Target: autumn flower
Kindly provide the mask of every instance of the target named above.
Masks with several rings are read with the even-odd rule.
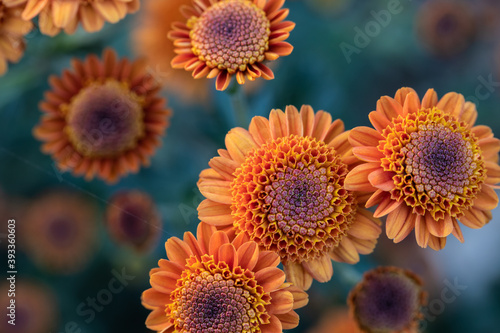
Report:
[[[364,274],[363,280],[357,284],[349,294],[348,302],[351,312],[361,331],[368,333],[416,333],[419,320],[423,318],[420,308],[426,304],[427,293],[422,290],[423,283],[420,278],[412,272],[395,267],[379,267]]]
[[[464,1],[436,0],[424,2],[419,11],[416,24],[418,36],[427,49],[436,56],[448,58],[458,54],[466,49],[472,42],[476,35],[477,29],[477,21],[470,4]]]
[[[63,28],[66,33],[71,34],[75,32],[80,22],[85,31],[94,32],[102,29],[105,22],[116,23],[125,17],[127,14],[136,12],[139,8],[140,4],[139,0],[67,0],[2,0],[7,4],[23,4],[22,19],[28,21],[38,16],[40,31],[44,34],[52,36],[57,35]]]
[[[183,240],[172,236],[165,244],[166,252],[169,260],[161,259],[158,268],[151,269],[150,280],[152,288],[145,291],[142,296],[143,305],[152,311],[146,322],[146,326],[151,330],[164,333],[181,332],[248,333],[252,332],[273,333],[281,333],[283,329],[291,329],[298,325],[299,317],[294,310],[307,304],[308,300],[307,295],[298,288],[285,283],[285,273],[278,268],[279,258],[276,254],[268,251],[260,251],[256,244],[244,237],[237,237],[231,242],[226,234],[202,222],[198,226],[196,239],[190,232],[185,232]]]
[[[352,130],[349,137],[355,155],[366,163],[355,167],[348,175],[345,183],[346,189],[375,192],[367,202],[367,208],[379,204],[374,216],[379,217],[387,215],[386,232],[388,237],[396,242],[402,241],[414,228],[417,242],[422,247],[429,246],[435,250],[441,250],[445,245],[447,236],[452,234],[463,243],[463,237],[458,221],[470,228],[482,228],[492,217],[490,211],[498,205],[498,198],[492,186],[500,181],[500,168],[497,163],[500,149],[500,140],[494,138],[491,129],[485,125],[474,126],[477,115],[475,104],[465,101],[462,95],[455,93],[448,93],[439,100],[434,90],[429,88],[421,102],[415,91],[409,87],[398,90],[394,98],[383,96],[377,103],[377,109],[368,115],[374,128],[358,127]]]
[[[11,1],[0,0],[0,76],[4,74],[7,70],[7,62],[18,62],[24,53],[25,45],[23,36],[29,33],[33,26],[31,22],[23,21],[21,17],[22,8],[15,3],[11,3]]]
[[[304,289],[309,288],[313,278],[321,282],[329,281],[333,273],[331,259],[353,264],[359,261],[359,254],[371,254],[381,230],[377,219],[360,205],[365,201],[363,194],[347,191],[343,186],[348,171],[359,161],[352,154],[342,120],[332,121],[330,114],[321,110],[315,114],[311,106],[303,106],[300,111],[289,105],[284,112],[272,109],[269,120],[263,117],[254,117],[248,131],[242,128],[235,128],[226,135],[226,148],[218,151],[220,156],[213,158],[208,165],[212,168],[202,171],[198,185],[201,192],[206,198],[198,208],[200,219],[232,234],[247,234],[264,249],[278,253],[284,265],[288,280]]]
[[[113,196],[108,204],[106,215],[106,223],[109,234],[115,242],[131,247],[139,253],[148,251],[154,247],[159,239],[161,228],[161,219],[152,198],[146,193],[140,191],[134,190],[132,191],[123,191],[118,193]]]
[[[167,35],[174,41],[176,56],[171,63],[174,68],[183,68],[187,71],[192,72],[192,76],[197,79],[205,77],[216,78],[216,90],[226,90],[234,74],[239,84],[243,84],[246,79],[252,81],[259,77],[269,80],[274,78],[274,74],[262,61],[267,60],[275,60],[279,57],[289,55],[293,48],[290,44],[284,41],[296,24],[289,21],[283,21],[288,15],[288,9],[282,9],[285,0],[220,0],[216,1],[202,0],[194,0],[192,6],[181,10],[188,22],[177,22],[173,24],[174,29]]]
[[[362,333],[358,326],[356,322],[349,312],[349,309],[345,308],[338,308],[334,309],[331,309],[326,312],[315,326],[311,329],[306,332],[309,333],[330,333],[334,332],[345,333]]]
[[[28,208],[22,225],[21,240],[22,248],[38,266],[55,273],[69,274],[81,270],[89,260],[95,249],[96,243],[96,223],[97,215],[95,207],[86,200],[75,193],[63,191],[55,191],[46,194],[35,200]]]
[[[165,100],[157,96],[159,88],[153,77],[146,73],[144,63],[140,61],[131,62],[127,59],[118,59],[115,52],[109,49],[104,52],[102,62],[94,55],[90,55],[84,61],[72,60],[73,69],[64,71],[61,77],[52,76],[49,81],[53,89],[45,94],[46,100],[40,103],[40,108],[44,113],[41,122],[34,130],[35,137],[45,143],[42,147],[43,153],[51,154],[61,171],[71,170],[75,175],[84,175],[87,180],[97,176],[108,182],[115,182],[121,177],[131,172],[137,173],[141,165],[149,165],[149,158],[160,144],[160,138],[164,133],[171,112],[164,106]]]

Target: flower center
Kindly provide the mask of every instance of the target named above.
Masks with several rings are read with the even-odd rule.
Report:
[[[477,140],[469,130],[464,123],[459,123],[450,116],[437,109],[421,109],[417,114],[411,114],[404,118],[400,117],[395,120],[393,128],[384,130],[384,136],[387,140],[382,141],[379,147],[386,156],[382,161],[385,170],[397,172],[393,179],[396,186],[392,194],[395,198],[404,199],[407,204],[414,208],[414,212],[423,216],[427,210],[437,219],[444,218],[445,214],[457,217],[471,205],[484,180],[485,172]]]
[[[49,241],[56,245],[62,247],[71,245],[76,237],[77,230],[75,226],[71,220],[64,216],[60,216],[53,219],[48,226],[47,233]]]
[[[278,252],[283,260],[300,261],[317,258],[339,244],[351,222],[356,209],[355,199],[352,193],[345,190],[343,186],[348,170],[346,165],[341,162],[334,149],[321,142],[309,137],[292,136],[279,138],[250,153],[246,160],[236,172],[231,186],[233,198],[231,207],[237,232],[248,232],[252,238],[269,250]]]
[[[174,322],[176,331],[189,333],[193,332],[210,332],[217,333],[228,332],[241,333],[260,332],[259,323],[269,323],[269,316],[265,312],[265,305],[270,304],[270,297],[261,286],[257,285],[253,272],[236,267],[231,271],[224,261],[216,264],[211,256],[204,255],[200,262],[195,256],[188,259],[187,269],[182,273],[182,278],[177,281],[177,287],[171,295],[172,303],[167,306],[166,313]]]
[[[246,70],[247,65],[263,61],[265,51],[269,49],[270,22],[264,11],[248,0],[224,0],[214,4],[204,11],[200,17],[192,17],[188,22],[188,27],[191,28],[190,35],[193,53],[212,68],[226,69],[230,73]]]
[[[134,148],[144,133],[144,129],[142,109],[143,100],[134,93],[129,91],[126,86],[114,80],[109,80],[104,83],[95,82],[83,89],[79,93],[70,103],[62,106],[62,111],[66,113],[67,123],[66,132],[75,149],[84,156],[95,157],[111,157],[116,156],[127,150]]]
[[[144,207],[140,207],[129,203],[128,205],[122,208],[123,210],[120,215],[120,225],[125,237],[129,240],[136,244],[140,244],[146,240],[150,232],[148,226],[149,221],[148,220],[149,212],[145,211]]]

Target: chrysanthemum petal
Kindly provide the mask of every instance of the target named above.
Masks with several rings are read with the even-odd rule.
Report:
[[[238,265],[238,257],[237,253],[233,244],[224,244],[219,247],[218,253],[218,257],[219,261],[222,261],[228,264],[229,268],[232,269]]]
[[[177,280],[181,277],[176,274],[172,272],[168,271],[160,271],[153,274],[150,278],[150,283],[153,288],[162,293],[168,294],[175,290]]]
[[[368,179],[373,186],[379,189],[386,191],[391,191],[395,186],[393,179],[394,173],[392,172],[382,170],[384,169],[379,168],[368,175]]]
[[[315,116],[314,122],[314,126],[312,134],[312,138],[313,137],[319,140],[323,140],[326,135],[328,127],[329,127],[332,121],[332,118],[330,114],[324,111],[318,111]]]
[[[390,125],[390,122],[385,115],[381,113],[376,111],[373,111],[369,113],[369,117],[370,121],[377,131],[382,132],[386,127]]]
[[[404,87],[399,89],[398,89],[396,93],[394,98],[399,104],[404,105],[407,97],[410,93],[416,93],[414,89],[409,87]]]
[[[27,21],[31,20],[33,18],[39,14],[47,5],[49,1],[50,0],[28,0],[22,14],[22,18]]]
[[[289,262],[285,264],[283,264],[286,275],[287,281],[292,282],[296,286],[304,290],[308,290],[312,284],[313,278],[304,268],[300,263]]]
[[[301,136],[303,135],[303,128],[301,119],[298,110],[293,106],[287,106],[285,112],[286,120],[286,124],[288,135],[293,135],[293,134]]]
[[[303,105],[300,110],[300,114],[302,119],[303,127],[303,135],[306,136],[312,136],[314,125],[314,112],[311,106],[307,105]]]
[[[149,314],[146,320],[146,325],[149,329],[154,330],[159,332],[164,330],[172,325],[169,321],[164,312],[161,308],[157,308]]]
[[[229,85],[231,77],[231,75],[226,71],[222,71],[217,75],[216,82],[216,89],[220,91],[222,91],[226,89]]]
[[[354,264],[359,262],[360,258],[358,252],[356,248],[349,237],[345,237],[340,241],[339,245],[330,252],[330,257],[334,260],[340,262],[344,262],[350,264]]]
[[[475,103],[469,102],[465,102],[462,114],[460,116],[459,120],[469,124],[469,126],[473,126],[478,116]]]
[[[453,225],[453,230],[452,234],[462,243],[464,243],[464,238],[459,224],[456,218],[454,218],[452,219]]]
[[[393,200],[390,196],[385,196],[380,202],[378,207],[377,208],[374,213],[374,217],[381,217],[386,215],[398,208],[401,204],[402,206],[402,201]]]
[[[382,96],[377,102],[377,108],[376,110],[384,115],[387,119],[391,120],[396,117],[400,114],[402,114],[402,109],[403,111],[402,105],[392,98],[388,96]]]
[[[405,116],[413,111],[421,109],[420,108],[420,101],[416,92],[411,92],[407,94],[403,107],[402,111],[402,115]]]
[[[60,1],[52,1],[52,13],[53,21],[55,26],[61,28],[66,26],[76,15],[79,8],[80,4],[79,2],[71,1],[66,2]]]
[[[232,159],[240,163],[244,162],[247,154],[253,149],[258,147],[250,133],[242,128],[237,127],[233,129],[226,135],[225,142],[228,151]]]
[[[209,244],[209,249],[208,253],[214,256],[214,261],[217,262],[219,261],[219,249],[222,245],[230,243],[228,236],[225,232],[221,231],[216,231],[212,236],[210,239]]]
[[[253,242],[246,242],[239,247],[237,251],[239,265],[243,268],[250,269],[248,270],[253,270],[259,258],[259,252],[258,248],[257,243]]]
[[[231,204],[232,196],[230,189],[230,181],[214,180],[207,179],[202,182],[198,186],[200,191],[206,198],[219,203],[224,204]]]
[[[460,222],[466,226],[473,229],[477,229],[481,228],[487,223],[488,223],[491,218],[491,216],[485,211],[480,210],[473,207],[470,207],[466,212],[465,210],[464,215],[459,218]]]
[[[283,327],[281,322],[275,315],[271,315],[269,324],[261,325],[260,328],[262,333],[271,333],[282,332]]]
[[[438,102],[438,98],[437,94],[434,89],[428,89],[422,100],[421,107],[424,108],[431,108],[435,106]]]
[[[461,114],[464,107],[465,101],[463,95],[451,92],[443,96],[436,106],[437,108],[446,112],[452,115],[455,119],[459,119]]]
[[[369,174],[379,169],[380,169],[380,164],[371,162],[373,163],[367,163],[357,166],[352,170],[350,171],[345,180],[345,189],[353,191],[373,191],[377,190],[370,182],[368,178]]]
[[[208,199],[204,199],[198,207],[199,219],[208,223],[215,226],[225,226],[233,224],[233,219],[231,216],[231,210],[229,205],[225,204],[218,203]]]
[[[272,305],[269,310],[269,314],[283,314],[291,311],[293,307],[294,303],[294,299],[292,293],[288,291],[284,290],[277,290],[271,293],[271,298],[273,301]]]
[[[349,141],[353,147],[363,147],[361,146],[378,147],[379,141],[384,139],[379,132],[369,127],[360,126],[351,130],[349,136]]]
[[[380,235],[381,229],[379,225],[371,219],[364,214],[358,212],[355,217],[348,231],[348,234],[353,237],[366,240],[375,239]],[[367,212],[366,210],[363,211]]]
[[[282,329],[285,330],[292,329],[298,326],[299,322],[299,315],[294,311],[289,311],[289,312],[282,314],[276,314],[276,317],[280,320],[282,325]]]
[[[415,232],[416,240],[418,245],[423,248],[427,247],[429,240],[430,234],[428,230],[427,229],[425,219],[424,217],[419,215],[416,219],[415,224]],[[429,213],[426,214],[430,215]]]
[[[476,195],[476,199],[474,201],[474,206],[476,209],[485,210],[491,210],[497,207],[499,201],[498,196],[494,190],[489,186],[487,185],[483,185],[480,192]]]
[[[328,255],[324,255],[314,260],[303,261],[302,265],[307,272],[315,279],[320,282],[328,282],[332,278],[333,272],[333,268],[330,257]]]
[[[283,137],[287,135],[287,129],[285,113],[284,114],[282,110],[276,109],[272,109],[269,118],[269,123],[271,131],[271,135],[272,139],[276,139],[280,137]]]
[[[260,286],[264,287],[264,290],[268,292],[276,289],[284,283],[285,279],[285,273],[280,269],[276,267],[268,267],[262,269],[255,273],[255,278]]]
[[[487,177],[485,181],[488,184],[496,184],[500,182],[500,166],[496,163],[488,161],[485,161],[485,165],[487,172]]]
[[[266,117],[256,116],[252,120],[249,126],[249,132],[252,136],[255,141],[259,146],[271,140],[271,135],[269,121]]]
[[[340,135],[345,131],[345,127],[343,121],[339,119],[335,119],[332,123],[328,129],[323,140],[328,146],[334,139]]]
[[[447,237],[453,230],[453,226],[452,217],[448,215],[445,215],[444,219],[436,220],[432,218],[429,218],[430,214],[427,214],[426,223],[427,228],[431,234],[437,237]]]
[[[438,237],[431,235],[429,237],[428,246],[432,249],[436,251],[442,250],[445,247],[447,238],[445,237]]]
[[[163,306],[166,304],[171,303],[171,301],[169,295],[165,293],[160,292],[155,289],[151,288],[143,292],[142,297],[142,303],[145,304],[149,305],[151,307],[156,307]]]
[[[402,205],[397,209],[388,214],[386,222],[386,234],[389,239],[393,239],[396,244],[401,241],[415,228],[415,219],[413,215],[412,217],[411,209],[405,205]]]
[[[381,160],[384,156],[383,154],[378,148],[374,147],[367,147],[364,146],[360,147],[353,147],[352,151],[354,155],[358,158],[363,161],[370,162],[377,162]]]
[[[168,239],[165,245],[167,256],[170,260],[175,262],[181,265],[184,265],[187,258],[193,254],[191,250],[188,245],[181,240],[175,237],[171,237],[173,238]]]
[[[486,161],[492,159],[496,161],[497,157],[498,159],[498,154],[500,150],[500,140],[496,138],[493,137],[489,138],[480,139],[478,142],[480,148],[481,148],[483,157]]]

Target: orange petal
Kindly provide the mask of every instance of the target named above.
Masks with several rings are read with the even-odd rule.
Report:
[[[366,240],[377,239],[381,232],[381,227],[374,221],[360,212],[363,211],[371,215],[372,213],[366,210],[358,208],[360,210],[356,214],[353,221],[348,230],[348,234],[353,237]]]
[[[391,191],[395,186],[395,185],[393,180],[394,172],[385,171],[381,168],[380,168],[368,174],[368,179],[373,186],[379,189],[386,191]]]
[[[283,265],[285,270],[286,276],[287,281],[292,283],[299,288],[303,290],[308,290],[311,285],[313,280],[312,276],[308,273],[300,263],[289,262]]]
[[[318,111],[315,116],[314,122],[314,126],[312,134],[312,137],[322,141],[326,135],[328,129],[332,122],[332,118],[330,114],[324,111]]]
[[[351,130],[349,136],[349,141],[353,147],[368,146],[377,147],[380,140],[384,140],[382,136],[379,132],[374,129],[369,127],[360,126]]]
[[[464,212],[464,216],[460,217],[459,219],[461,223],[468,227],[473,229],[477,229],[481,228],[487,223],[488,223],[491,218],[490,212],[482,211],[473,207],[471,207],[466,211]]]
[[[335,119],[328,129],[326,134],[324,138],[324,141],[327,145],[331,143],[335,138],[345,131],[345,127],[343,121],[339,119]]]
[[[212,201],[208,199],[203,200],[198,207],[199,219],[211,225],[216,226],[225,226],[233,224],[233,219],[231,215],[231,210],[230,206],[226,204],[222,204]]]
[[[407,87],[403,87],[399,89],[398,90],[395,95],[394,99],[399,103],[403,106],[405,102],[408,95],[408,94],[412,93],[416,93],[414,89],[412,88]]]
[[[209,166],[215,170],[216,171],[227,180],[233,180],[234,178],[233,174],[240,165],[241,164],[235,161],[230,158],[218,157],[213,157],[209,162]]]
[[[280,269],[276,267],[267,267],[255,273],[255,278],[260,286],[262,286],[266,292],[270,292],[275,290],[283,284],[285,280],[285,273]]]
[[[298,110],[293,106],[287,106],[285,110],[285,116],[286,122],[285,120],[288,135],[293,135],[293,134],[301,136],[303,135],[303,130],[302,121],[299,114]]]
[[[214,256],[215,263],[219,261],[219,249],[222,245],[230,243],[229,239],[226,233],[222,231],[216,231],[212,236],[210,239],[209,244],[209,249],[208,253]]]
[[[282,110],[277,109],[273,109],[270,113],[269,120],[270,129],[271,131],[271,135],[272,139],[276,139],[280,137],[284,137],[287,136],[287,130],[286,119],[285,115]]]
[[[418,95],[414,92],[410,92],[406,97],[403,107],[402,111],[402,115],[405,116],[410,113],[416,113],[420,108],[420,101]]]
[[[487,171],[487,177],[485,181],[488,184],[496,184],[500,182],[500,166],[496,163],[488,161],[485,161],[485,167]]]
[[[243,244],[239,247],[237,251],[238,259],[239,266],[240,266],[244,269],[253,270],[253,269],[258,261],[259,255],[259,250],[256,242],[247,242]]]
[[[482,151],[483,158],[484,160],[488,160],[492,159],[497,162],[498,155],[497,157],[499,150],[500,152],[500,140],[496,138],[492,137],[490,138],[479,139],[478,144]]]
[[[374,217],[381,217],[386,215],[398,208],[402,203],[404,201],[397,201],[393,199],[389,196],[385,196],[379,204],[377,208],[374,213]]]
[[[386,234],[389,239],[394,239],[395,243],[402,241],[415,227],[415,220],[416,219],[412,218],[411,209],[405,205],[402,205],[397,209],[388,214],[386,222]]]
[[[269,121],[266,117],[257,116],[253,117],[249,127],[249,132],[253,137],[254,141],[259,145],[261,145],[272,140],[270,129]]]
[[[286,56],[291,54],[293,50],[293,46],[287,42],[282,41],[278,41],[274,42],[271,39],[269,46],[269,52],[271,52],[276,54],[280,56]]]
[[[332,278],[333,274],[333,269],[330,257],[328,255],[324,255],[314,260],[303,261],[302,264],[305,270],[315,279],[320,282],[328,282]]]
[[[203,196],[213,201],[224,204],[230,205],[232,198],[230,186],[231,182],[230,181],[214,180],[208,179],[204,180],[198,184],[199,189]]]
[[[261,333],[273,333],[282,332],[283,328],[281,322],[275,315],[271,315],[269,324],[263,324],[259,325],[260,330],[261,328]]]
[[[445,247],[446,243],[446,237],[438,237],[431,235],[430,235],[428,244],[430,248],[436,251],[442,250]]]
[[[141,297],[142,301],[143,304],[147,304],[151,307],[163,307],[167,304],[171,303],[170,296],[169,294],[162,293],[157,290],[153,288],[151,288],[145,291],[144,291]]]
[[[344,186],[347,190],[354,191],[362,191],[373,192],[377,190],[376,188],[372,186],[368,179],[369,174],[381,168],[379,163],[372,162],[359,165],[350,171],[345,180]]]
[[[274,78],[274,74],[271,69],[262,63],[258,62],[257,62],[252,65],[256,67],[260,70],[261,74],[261,77],[267,80],[275,79]]]
[[[391,124],[391,123],[384,114],[381,113],[376,111],[373,111],[369,113],[369,117],[370,121],[377,131],[382,132],[385,128]]]
[[[147,327],[151,330],[160,332],[169,327],[173,325],[174,324],[169,321],[170,320],[165,314],[165,310],[161,308],[158,308],[151,312],[148,316],[145,323]]]
[[[429,214],[427,214],[426,223],[427,228],[431,234],[437,237],[446,237],[453,232],[453,224],[451,216],[447,214],[445,215],[444,219],[436,220]]]
[[[190,232],[185,232],[184,234],[183,241],[188,245],[191,250],[191,251],[196,257],[201,258],[202,255],[205,254],[204,251],[202,251],[200,246],[194,235]]]
[[[366,255],[372,253],[377,243],[377,239],[365,240],[363,240],[358,238],[350,237],[351,243],[355,246],[356,250],[359,254],[363,254]]]
[[[398,115],[401,114],[403,109],[401,105],[397,101],[392,98],[388,96],[382,96],[377,102],[377,106],[376,110],[384,115],[387,119],[391,121],[392,119],[397,118]]]
[[[52,14],[54,25],[57,27],[62,28],[68,25],[71,20],[74,19],[80,6],[80,2],[70,1],[66,2],[60,1],[52,1]]]
[[[456,218],[452,218],[453,226],[453,230],[452,234],[462,243],[464,243],[464,238],[460,227]]]
[[[238,128],[234,128],[226,135],[225,140],[226,147],[231,157],[236,161],[240,163],[244,162],[249,152],[258,147],[253,138],[248,131],[242,128],[236,127]]]
[[[45,7],[48,4],[49,0],[28,0],[22,14],[22,19],[26,21],[29,21],[40,13]]]
[[[464,105],[463,111],[459,119],[459,120],[464,122],[468,124],[472,127],[474,124],[478,116],[475,103],[467,102]]]
[[[269,314],[283,314],[291,311],[294,303],[294,299],[292,293],[288,291],[284,290],[278,290],[271,293],[271,306],[269,306]]]
[[[203,253],[208,253],[209,251],[209,246],[210,240],[213,234],[217,231],[215,227],[206,223],[205,224],[203,221],[198,224],[197,229],[197,236],[198,242]]]
[[[343,237],[338,246],[330,252],[330,257],[334,260],[339,262],[343,262],[347,263],[352,264],[359,262],[360,258],[355,246],[349,237]]]
[[[160,271],[153,274],[150,278],[150,283],[153,288],[158,291],[165,294],[169,294],[176,289],[177,280],[181,278],[181,277],[174,273],[167,271]]]
[[[300,110],[300,115],[302,119],[303,127],[303,135],[306,136],[312,136],[312,134],[314,126],[314,112],[311,106],[307,105],[303,105]]]
[[[438,99],[437,95],[434,89],[428,89],[422,100],[421,107],[424,108],[431,108],[437,105]]]
[[[307,305],[309,300],[308,295],[307,293],[302,290],[302,289],[295,285],[288,286],[285,290],[289,291],[293,296],[294,301],[293,308],[294,309],[302,308],[303,307]]]
[[[219,248],[218,253],[218,260],[227,263],[230,269],[232,269],[238,265],[238,256],[233,244],[224,244]]]
[[[231,78],[231,76],[228,72],[227,70],[223,70],[217,75],[216,82],[216,90],[221,91],[225,90],[228,86],[230,82]]]
[[[280,259],[279,255],[274,252],[270,251],[260,251],[258,260],[254,268],[255,272],[263,269],[267,267],[275,267],[280,263]]]
[[[485,184],[481,187],[481,191],[477,194],[475,201],[474,199],[474,208],[482,210],[491,210],[497,207],[499,199],[495,191],[489,186]]]
[[[166,253],[169,260],[173,261],[181,265],[186,265],[186,259],[193,255],[193,254],[189,246],[180,239],[176,237],[170,237],[165,244]]]
[[[363,161],[370,162],[380,162],[380,161],[384,156],[384,154],[377,149],[379,148],[373,147],[367,147],[363,146],[361,147],[353,147],[352,151],[354,155],[358,158]]]
[[[290,311],[290,312],[282,314],[276,314],[276,317],[280,320],[282,325],[282,329],[285,330],[292,329],[298,326],[299,322],[299,315],[294,311]]]
[[[443,96],[435,107],[446,112],[452,115],[457,120],[460,118],[465,102],[463,95],[454,92],[450,92]]]
[[[415,224],[415,234],[417,243],[420,247],[425,248],[427,247],[429,240],[430,233],[427,229],[424,217],[419,215],[416,219]]]

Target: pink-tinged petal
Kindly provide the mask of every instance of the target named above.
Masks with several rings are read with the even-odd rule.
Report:
[[[299,288],[303,290],[308,290],[311,285],[313,280],[312,276],[308,273],[300,263],[289,262],[283,265],[285,270],[286,276],[287,281],[292,283]]]
[[[448,113],[458,120],[460,118],[465,102],[463,95],[454,92],[450,92],[443,96],[436,106],[436,108],[440,109],[447,113]]]
[[[210,200],[223,204],[231,205],[232,201],[232,197],[230,185],[231,183],[230,181],[214,180],[204,180],[198,184],[198,187],[203,196]]]
[[[276,317],[281,321],[282,327],[283,330],[287,330],[292,329],[298,326],[299,322],[299,316],[295,311],[291,311],[283,314],[276,314]]]
[[[386,222],[386,234],[389,239],[393,239],[396,244],[406,238],[411,231],[415,228],[415,217],[412,213],[410,208],[405,205],[402,205],[397,209],[388,214]]]
[[[294,300],[292,293],[288,291],[284,290],[278,290],[271,293],[271,304],[269,308],[268,314],[283,314],[292,311]]]
[[[377,102],[377,106],[376,110],[384,115],[387,119],[391,120],[395,118],[400,114],[401,114],[403,109],[401,105],[397,101],[392,98],[388,96],[382,96]]]
[[[357,166],[352,170],[350,171],[345,180],[344,186],[347,190],[354,191],[369,191],[373,192],[377,190],[370,182],[368,178],[369,174],[379,169],[380,169],[380,163],[367,163]]]
[[[445,219],[436,220],[429,215],[431,214],[427,214],[428,218],[426,218],[426,224],[427,228],[431,234],[437,237],[446,237],[452,233],[453,229],[453,225],[452,218],[450,215],[446,214],[444,218]]]
[[[251,135],[248,131],[242,128],[236,127],[238,128],[234,128],[226,135],[225,140],[226,147],[229,153],[232,158],[239,163],[243,163],[246,159],[249,152],[258,147],[258,146]]]
[[[402,113],[403,116],[406,116],[407,114],[416,112],[421,109],[420,108],[421,106],[419,98],[416,92],[410,92],[406,97],[405,102],[403,106]]]
[[[338,262],[344,262],[350,264],[354,264],[359,262],[360,258],[357,250],[353,243],[349,237],[343,237],[338,246],[330,252],[330,257],[334,260]]]
[[[254,270],[253,269],[258,261],[259,255],[259,250],[256,242],[247,242],[243,244],[239,247],[237,251],[239,265],[244,269]]]
[[[370,121],[377,131],[382,132],[385,128],[391,124],[391,123],[387,118],[385,115],[380,112],[374,111],[373,111],[369,113],[369,117]]]
[[[382,135],[374,129],[369,127],[360,126],[351,130],[349,136],[349,141],[353,147],[364,147],[362,146],[376,147],[379,145],[379,141],[383,139]]]
[[[476,199],[475,199],[473,204],[475,209],[486,210],[491,210],[497,207],[499,199],[496,193],[491,187],[487,185],[483,185],[480,192],[477,194]]]
[[[385,196],[379,204],[377,208],[374,213],[374,217],[378,218],[386,215],[398,208],[404,202],[402,201],[398,201],[393,199],[389,196]]]
[[[368,179],[373,186],[379,189],[386,191],[391,191],[395,186],[393,179],[394,173],[395,172],[385,171],[383,169],[379,168],[368,175]]]
[[[170,237],[165,244],[166,252],[168,259],[181,265],[185,265],[186,259],[190,257],[193,253],[188,245],[180,239],[176,237]]]
[[[233,224],[233,219],[231,215],[231,209],[229,205],[225,204],[218,203],[208,199],[203,200],[198,207],[199,219],[211,225],[216,226],[225,226]]]
[[[415,224],[415,234],[417,243],[420,247],[425,248],[428,246],[429,239],[430,235],[429,231],[427,229],[424,217],[419,215],[416,219]]]
[[[266,292],[270,292],[275,290],[281,286],[285,281],[285,273],[280,269],[276,267],[266,267],[255,273],[255,278],[260,286],[262,286]]]
[[[363,161],[370,162],[380,162],[381,159],[384,158],[384,154],[377,149],[379,148],[373,147],[367,147],[363,146],[361,147],[353,147],[352,151],[355,156],[359,159]]]
[[[257,116],[252,118],[249,128],[249,132],[253,137],[254,141],[259,145],[261,145],[272,140],[269,121],[266,117]]]
[[[269,122],[271,132],[271,136],[273,140],[278,138],[287,136],[287,129],[286,118],[285,114],[282,110],[276,109],[274,109],[270,111]]]
[[[222,70],[218,75],[216,79],[216,90],[220,91],[224,91],[228,86],[230,82],[231,78],[231,76],[228,72],[227,70]]]
[[[302,136],[303,134],[303,125],[298,110],[293,106],[287,106],[285,110],[286,125],[288,133],[288,135],[295,135]]]
[[[422,100],[421,107],[424,108],[433,108],[438,102],[438,98],[437,94],[434,89],[428,89]]]
[[[314,260],[303,261],[302,264],[305,270],[315,279],[320,282],[328,282],[332,278],[333,274],[333,269],[330,257],[328,255],[324,255]]]
[[[238,266],[238,256],[233,244],[224,244],[219,247],[218,254],[219,261],[222,261],[228,264],[229,268],[232,269],[237,266]]]
[[[314,125],[314,112],[311,106],[307,105],[303,105],[300,111],[300,115],[302,119],[303,127],[303,135],[306,136],[312,136]]]

